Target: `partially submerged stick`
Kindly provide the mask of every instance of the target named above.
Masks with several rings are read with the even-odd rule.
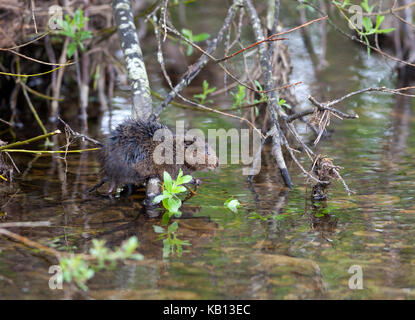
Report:
[[[43,139],[45,139],[51,136],[61,133],[61,132],[59,129],[52,132],[45,134],[32,138],[22,141],[20,141],[5,145],[0,147],[0,151],[14,151],[8,149],[12,148],[23,145],[29,144],[36,141]]]
[[[262,30],[261,23],[255,8],[250,0],[245,0],[244,2],[250,18],[256,41],[260,43],[258,52],[260,61],[260,63],[265,82],[264,86],[265,90],[269,90],[275,87],[272,75],[272,68],[267,45],[264,41],[264,35]],[[273,138],[273,146],[272,151],[284,181],[287,187],[292,188],[293,184],[284,159],[281,147],[281,141],[284,134],[281,129],[278,120],[279,118],[278,111],[280,107],[277,102],[276,93],[272,91],[265,93],[268,99],[268,102],[267,106],[273,123],[276,129]]]

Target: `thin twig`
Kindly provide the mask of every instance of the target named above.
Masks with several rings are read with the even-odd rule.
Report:
[[[45,134],[32,138],[22,141],[20,141],[5,145],[6,146],[0,146],[0,151],[4,151],[6,149],[14,148],[14,147],[23,145],[31,143],[38,140],[45,139],[51,136],[61,133],[61,132],[59,129],[52,132]]]
[[[84,134],[79,133],[75,131],[63,120],[59,117],[58,116],[58,120],[62,122],[65,126],[65,127],[74,138],[80,138],[88,141],[94,143],[94,144],[99,146],[102,147],[103,145],[102,143],[92,138],[91,138]]]

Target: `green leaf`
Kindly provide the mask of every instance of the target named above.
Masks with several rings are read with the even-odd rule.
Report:
[[[67,51],[67,57],[70,58],[72,57],[76,50],[77,46],[75,42],[70,42],[72,43],[69,43]]]
[[[254,80],[254,82],[258,90],[262,91],[263,89],[261,85],[258,80]]]
[[[182,177],[180,181],[180,184],[185,184],[191,182],[193,178],[192,177],[191,175],[186,175]]]
[[[75,23],[77,26],[81,25],[82,21],[83,11],[81,9],[77,9],[74,14],[74,19]]]
[[[376,29],[378,29],[384,20],[385,18],[385,16],[379,15],[377,15],[376,24],[375,30]]]
[[[361,6],[366,12],[370,13],[372,12],[374,7],[376,6],[372,5],[374,6],[369,6],[368,0],[364,0],[361,4]]]
[[[78,42],[78,44],[82,52],[85,52],[86,51],[85,47],[82,42]]]
[[[259,213],[254,212],[252,213],[248,216],[248,219],[258,219],[264,221],[268,220],[268,218],[258,214]]]
[[[79,34],[79,41],[83,41],[92,37],[92,32],[88,31],[81,31]]]
[[[280,215],[275,215],[271,216],[271,218],[277,221],[283,220],[287,215],[283,214],[278,214]]]
[[[373,30],[373,25],[372,20],[368,17],[364,17],[362,21],[362,23],[367,33],[368,32],[369,32]]]
[[[171,250],[171,246],[169,241],[168,239],[164,239],[163,242],[163,258],[168,258],[170,254]]]
[[[199,42],[207,40],[210,36],[210,34],[206,33],[200,33],[202,34],[194,35],[193,36],[193,42]]]
[[[65,31],[61,31],[60,34],[68,37],[75,38],[75,34],[71,31],[69,31],[63,30]]]
[[[166,198],[167,197],[163,194],[156,196],[153,200],[152,202],[156,204],[160,203],[162,200]]]
[[[241,206],[240,202],[236,199],[229,198],[224,204],[224,206],[230,210],[235,213],[237,213],[237,208],[241,207]]]
[[[173,233],[177,231],[178,227],[178,223],[176,222],[174,222],[168,226],[168,231],[169,233]]]
[[[182,169],[179,169],[179,172],[175,182],[174,185],[178,184],[178,180],[179,182],[180,180],[183,175],[183,173]]]
[[[188,191],[187,190],[184,186],[180,186],[173,188],[173,192],[176,194],[184,192]]]
[[[188,29],[184,29],[186,28],[182,29],[182,33],[186,38],[190,40],[191,38],[192,40],[192,31]]]
[[[176,199],[170,198],[168,199],[169,211],[170,211],[174,213],[178,211],[178,210],[181,206],[181,204],[182,204],[180,199]]]
[[[157,233],[161,234],[165,232],[164,228],[160,226],[154,225],[153,226],[154,232]]]
[[[139,261],[142,261],[144,258],[145,257],[141,254],[137,253],[132,255],[131,254],[130,259],[131,259]]]
[[[390,28],[386,29],[382,29],[375,31],[379,34],[382,34],[391,32],[397,30],[394,28]]]
[[[165,212],[162,217],[162,225],[167,225],[170,219],[170,215],[169,212]]]
[[[170,175],[167,171],[164,171],[163,177],[164,181],[164,185],[167,191],[171,191],[172,189],[172,179]]]
[[[187,45],[187,49],[186,54],[187,56],[191,56],[193,52],[194,51],[192,46],[191,45]]]

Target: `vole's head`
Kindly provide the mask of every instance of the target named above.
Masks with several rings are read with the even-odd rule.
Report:
[[[216,168],[219,163],[215,150],[202,138],[196,135],[186,134],[184,140],[185,156],[184,160],[186,165],[191,169],[197,171],[208,169],[208,170],[212,170]]]

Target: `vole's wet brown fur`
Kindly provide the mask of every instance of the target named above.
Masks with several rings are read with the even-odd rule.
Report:
[[[203,143],[204,152],[203,159],[194,165],[185,155],[183,164],[175,164],[176,160],[176,138],[167,127],[156,121],[126,120],[113,131],[104,146],[100,154],[101,170],[103,181],[100,185],[106,182],[110,183],[109,194],[118,186],[122,186],[132,184],[139,185],[145,182],[150,178],[158,178],[162,181],[164,171],[167,171],[175,180],[181,168],[184,174],[190,174],[194,171],[206,169],[213,169],[218,166],[218,161],[215,151],[207,144],[193,137],[185,137],[184,146],[185,151],[191,146],[196,147],[194,143]],[[157,130],[163,129],[173,137],[173,164],[157,164],[154,160],[153,155],[154,151],[162,141],[155,141],[153,138]],[[197,153],[195,149],[192,156],[196,157]]]

